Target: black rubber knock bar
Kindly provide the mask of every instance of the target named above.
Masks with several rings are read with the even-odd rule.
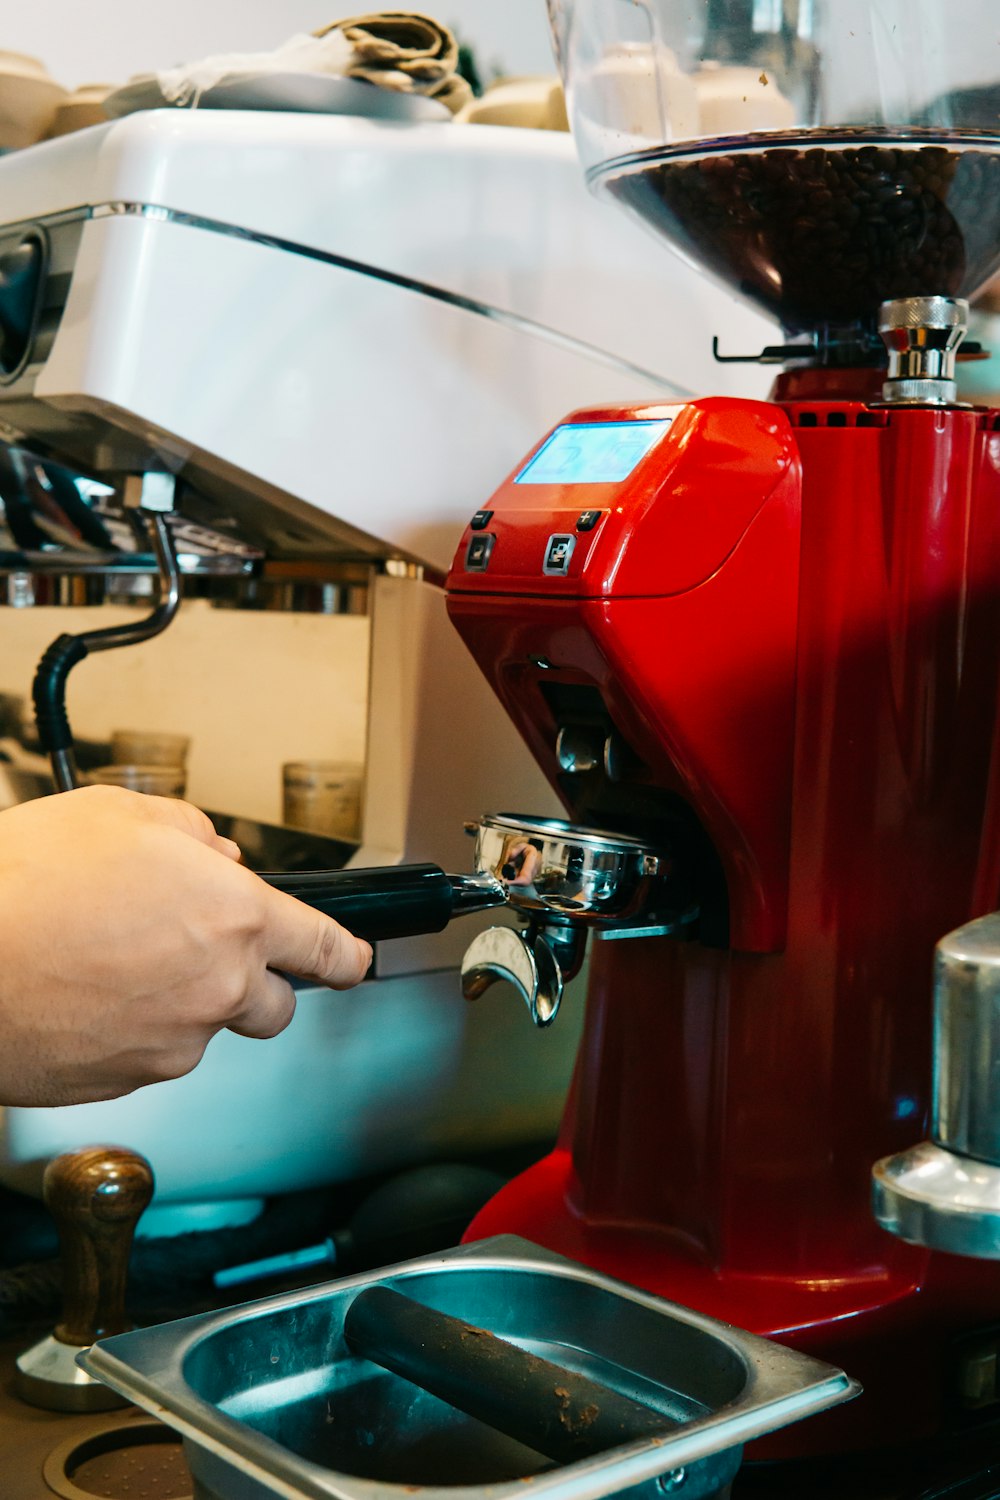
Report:
[[[570,1463],[623,1444],[663,1437],[679,1425],[669,1417],[588,1378],[528,1352],[479,1327],[427,1307],[387,1287],[372,1287],[356,1295],[345,1316],[344,1337],[351,1351],[408,1380],[442,1400],[557,1463]]]

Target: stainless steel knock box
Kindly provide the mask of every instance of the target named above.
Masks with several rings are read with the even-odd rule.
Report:
[[[427,1500],[505,1500],[531,1492],[548,1500],[595,1500],[642,1486],[653,1495],[699,1500],[724,1488],[738,1467],[744,1442],[848,1399],[860,1389],[846,1374],[810,1358],[643,1293],[516,1238],[501,1237],[391,1268],[108,1339],[80,1356],[82,1367],[181,1433],[200,1500],[402,1500],[419,1488]],[[394,1316],[397,1305],[447,1332],[411,1340],[410,1356],[420,1368],[412,1380],[387,1369],[400,1354],[393,1328],[380,1331],[390,1352],[376,1348],[371,1360],[356,1353],[362,1306]],[[592,1427],[590,1439],[611,1412],[611,1447],[562,1463],[508,1434],[538,1430],[551,1453],[571,1433]],[[506,1387],[489,1369],[477,1394],[483,1340],[516,1375]],[[553,1365],[560,1367],[551,1383],[554,1447],[543,1431]],[[489,1423],[467,1413],[478,1401],[492,1408]],[[597,1397],[573,1408],[577,1383]],[[449,1401],[430,1393],[444,1379]],[[528,1427],[506,1413],[508,1398]]]

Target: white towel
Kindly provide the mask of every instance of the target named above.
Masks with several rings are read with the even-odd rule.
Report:
[[[218,54],[194,63],[160,71],[155,78],[165,101],[178,105],[196,105],[205,91],[232,75],[305,72],[362,79],[386,88],[435,97],[455,113],[472,97],[468,84],[457,74],[458,46],[449,28],[424,15],[407,12],[383,12],[339,20],[311,35],[294,35],[272,52]]]

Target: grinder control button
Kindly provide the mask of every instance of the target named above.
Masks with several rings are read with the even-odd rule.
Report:
[[[594,529],[601,518],[602,512],[599,510],[584,510],[578,517],[576,523],[576,531],[581,533],[590,531]]]
[[[481,509],[474,514],[470,522],[470,528],[474,531],[478,531],[485,530],[489,523],[493,515],[492,509]]]
[[[495,535],[487,532],[477,532],[470,540],[467,547],[465,561],[466,571],[486,571],[495,541]]]
[[[543,574],[564,576],[568,573],[569,565],[576,542],[575,536],[571,534],[554,534],[549,537],[546,548],[543,569]]]

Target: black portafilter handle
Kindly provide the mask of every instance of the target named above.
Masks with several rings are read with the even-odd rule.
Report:
[[[351,933],[370,942],[433,933],[443,930],[453,917],[504,905],[507,899],[505,886],[492,875],[449,875],[433,863],[346,870],[287,873],[263,873],[262,880],[336,920]]]

